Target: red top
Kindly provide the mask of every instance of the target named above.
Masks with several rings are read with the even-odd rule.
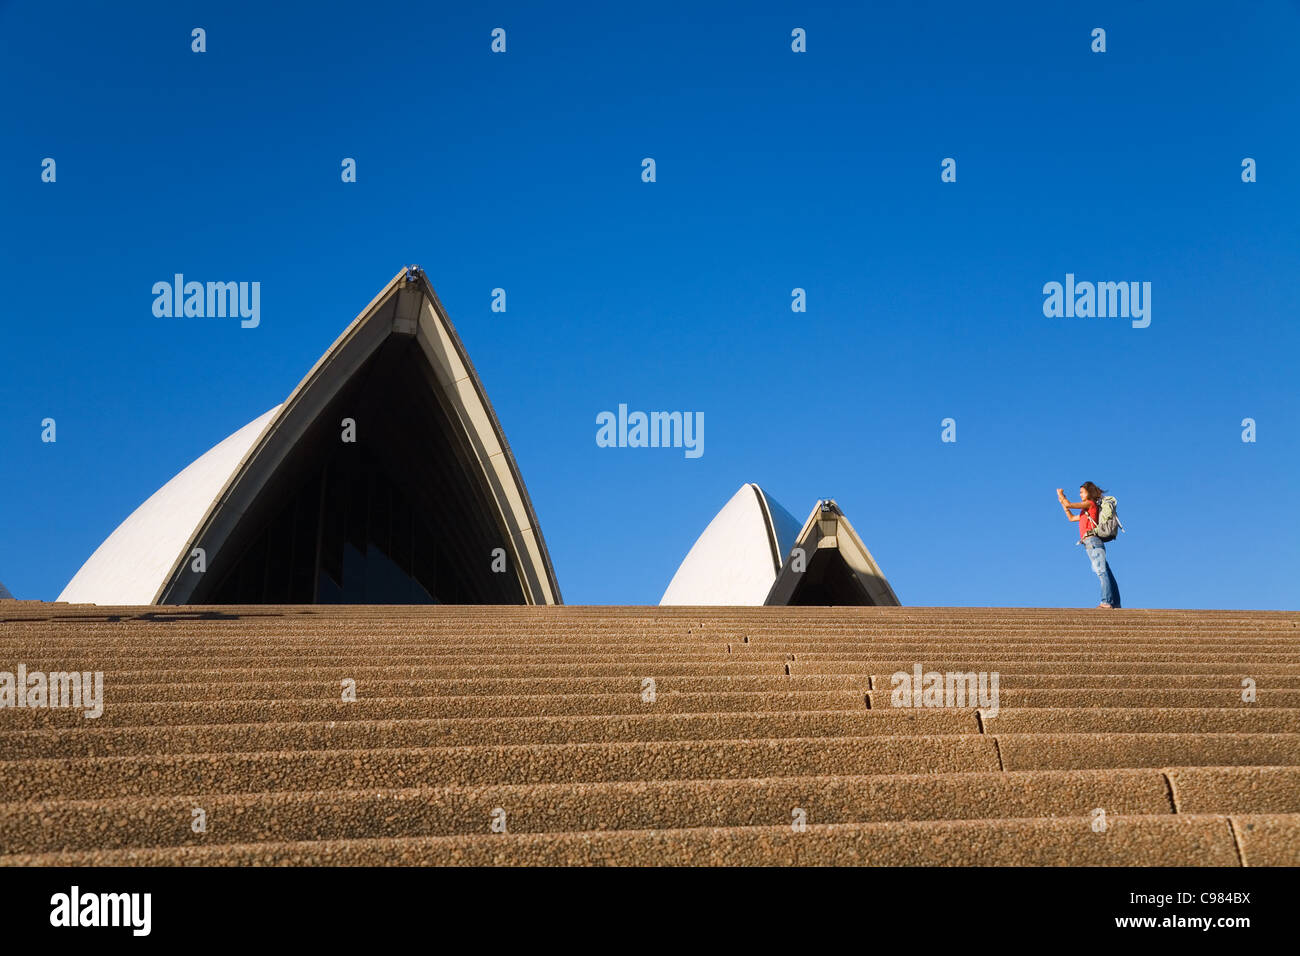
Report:
[[[1091,534],[1096,525],[1098,514],[1098,506],[1096,502],[1088,501],[1086,509],[1080,513],[1079,526],[1080,536],[1081,540]]]

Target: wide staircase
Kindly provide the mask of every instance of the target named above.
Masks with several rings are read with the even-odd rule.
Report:
[[[442,864],[1295,865],[1300,863],[1300,613],[909,608],[385,607],[110,608],[6,601],[0,604],[0,671],[103,671],[103,716],[52,708],[0,708],[0,864]],[[998,707],[892,707],[892,673],[922,671],[998,672]]]

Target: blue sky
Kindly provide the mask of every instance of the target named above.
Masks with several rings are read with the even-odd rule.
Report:
[[[1115,493],[1128,531],[1110,553],[1128,607],[1300,607],[1298,388],[1300,273],[1300,3],[1248,4],[518,4],[304,5],[302,17],[269,3],[0,4],[0,223],[0,579],[19,597],[53,599],[102,539],[156,488],[217,441],[282,400],[343,328],[405,263],[426,269],[479,371],[518,458],[568,603],[655,603],[693,540],[743,481],[757,481],[801,520],[820,495],[838,499],[906,604],[1092,606],[1098,586],[1053,493],[1091,479]],[[179,272],[200,280],[260,280],[262,323],[154,317],[151,285]],[[595,415],[624,402],[634,409],[703,411],[706,451],[597,448]],[[1151,321],[1044,317],[1042,286],[1070,272],[1082,280],[1151,282]],[[358,182],[340,182],[341,158],[357,159]],[[957,183],[940,183],[942,158],[957,159]],[[507,53],[489,51],[492,28],[507,29]],[[1241,182],[1242,158],[1258,161],[1258,183]],[[790,311],[792,288],[807,289],[807,313]],[[1107,29],[1107,52],[1090,52],[1092,28]],[[207,53],[190,52],[194,26],[207,30]],[[507,289],[508,312],[489,310],[494,287]],[[793,28],[806,29],[808,53],[790,51]],[[41,183],[42,158],[57,160],[57,182]],[[44,417],[56,418],[57,443],[40,442]],[[642,158],[656,159],[657,182],[641,182]],[[957,442],[939,441],[945,417],[957,420]],[[1258,441],[1240,440],[1245,417],[1257,421]]]

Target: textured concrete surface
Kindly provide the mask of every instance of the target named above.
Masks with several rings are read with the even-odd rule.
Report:
[[[1254,866],[1296,866],[1296,848],[1300,843],[1300,814],[1286,815],[1256,815],[1234,816],[1232,820],[1234,835],[1240,847],[1243,865]]]
[[[1234,866],[1240,863],[1232,829],[1224,816],[1134,817],[1116,819],[1104,834],[1093,833],[1086,817],[1066,820],[1010,820],[844,825],[810,825],[801,833],[788,826],[627,831],[603,831],[515,835],[506,834],[249,844],[157,850],[140,849],[14,857],[13,864],[62,865],[381,865],[765,865],[969,866],[974,865],[1089,865]],[[1297,826],[1287,818],[1266,818],[1251,835],[1256,838]]]
[[[1112,814],[1173,814],[1165,776],[1157,771],[1092,771],[899,775],[892,776],[754,778],[735,780],[639,781],[577,785],[554,784],[238,794],[204,797],[210,824],[229,842],[254,842],[272,834],[282,841],[485,833],[495,808],[507,806],[510,832],[556,832],[593,829],[652,829],[778,825],[792,820],[795,807],[819,823],[1071,816],[1086,816],[1096,807],[1107,807]],[[113,827],[102,827],[110,801],[51,801],[0,805],[0,845],[23,845],[33,852],[204,843],[208,836],[189,831],[193,799],[169,797],[127,797],[112,801]]]
[[[0,669],[104,671],[104,716],[91,720],[70,709],[0,708],[0,864],[451,864],[1300,865],[1300,613],[979,609],[359,607],[112,608],[7,602],[0,609]],[[891,706],[892,673],[920,664],[924,671],[998,671],[1000,708]],[[341,700],[342,681],[356,681],[357,701]],[[205,813],[205,832],[191,829],[196,807]],[[1241,699],[1248,678],[1256,699]]]
[[[1300,814],[1300,767],[1283,767],[1195,768],[1185,767],[1168,771],[1172,799],[1179,813],[1205,813],[1228,812],[1259,814]]]

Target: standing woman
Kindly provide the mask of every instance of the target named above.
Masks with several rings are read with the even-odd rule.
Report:
[[[1101,599],[1100,608],[1121,608],[1120,595],[1117,583],[1109,567],[1104,543],[1095,533],[1100,502],[1104,493],[1094,482],[1085,482],[1080,487],[1079,492],[1081,500],[1075,504],[1067,500],[1062,489],[1057,488],[1057,494],[1068,520],[1079,523],[1080,539],[1086,550],[1093,569],[1100,579]]]

